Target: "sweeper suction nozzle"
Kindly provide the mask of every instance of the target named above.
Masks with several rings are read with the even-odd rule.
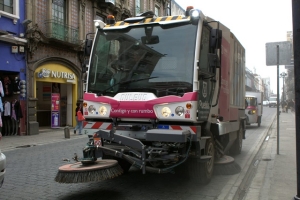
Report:
[[[55,178],[55,181],[61,183],[83,183],[88,182],[99,181],[114,178],[122,174],[123,170],[116,160],[106,159],[104,160],[98,160],[94,162],[91,164],[82,164],[81,162],[77,162],[72,164],[62,165],[64,166],[59,167],[59,170]]]

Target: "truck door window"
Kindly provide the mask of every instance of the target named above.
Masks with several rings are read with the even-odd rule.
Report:
[[[208,67],[209,67],[208,61],[209,45],[209,40],[210,32],[208,28],[207,27],[203,27],[201,42],[200,48],[199,65],[200,70],[207,72],[209,71]]]

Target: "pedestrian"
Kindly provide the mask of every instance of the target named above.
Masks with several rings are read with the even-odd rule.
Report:
[[[287,105],[285,101],[282,101],[281,106],[282,104],[282,112],[286,112],[286,105]]]
[[[292,100],[289,100],[288,105],[288,106],[293,113],[294,108],[294,104]]]
[[[77,106],[75,110],[75,114],[76,122],[77,123],[75,128],[74,130],[74,134],[76,134],[76,130],[78,129],[79,131],[79,135],[82,135],[81,130],[82,132],[83,121],[79,120],[78,119],[77,112],[80,111],[81,111],[82,115],[83,114],[83,110],[82,105],[81,103],[77,103],[76,106]]]
[[[294,112],[295,108],[295,103],[293,98],[291,101],[291,111]]]
[[[288,114],[288,110],[290,109],[289,105],[290,106],[289,102],[290,101],[286,100],[286,111]]]

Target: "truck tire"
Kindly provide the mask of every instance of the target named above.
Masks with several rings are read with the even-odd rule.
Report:
[[[124,172],[125,173],[127,173],[129,170],[131,166],[131,164],[125,160],[123,159],[108,155],[103,154],[102,160],[103,159],[110,159],[117,160],[119,165],[120,165]]]
[[[214,167],[215,151],[214,144],[212,139],[207,139],[205,149],[205,155],[212,156],[208,161],[204,162],[205,161],[200,162],[200,158],[190,157],[187,160],[185,164],[181,167],[179,172],[184,176],[188,176],[189,180],[198,183],[205,185],[209,183],[211,180],[213,173]]]
[[[240,154],[242,149],[243,137],[243,127],[241,124],[240,127],[238,131],[237,132],[237,138],[232,147],[231,148],[231,154],[236,155]]]
[[[206,162],[202,163],[200,163],[200,173],[201,179],[200,179],[202,184],[208,184],[211,180],[213,173],[214,168],[215,152],[215,147],[214,143],[212,139],[208,139],[206,142],[205,150],[205,154],[211,156],[212,156],[210,160]]]

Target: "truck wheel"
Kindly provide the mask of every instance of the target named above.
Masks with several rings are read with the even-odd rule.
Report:
[[[231,148],[231,152],[233,155],[237,155],[241,153],[242,146],[243,140],[243,129],[241,125],[239,129],[237,132],[237,138],[232,147]]]
[[[211,139],[207,139],[205,149],[205,155],[212,156],[207,162],[203,161],[201,162],[200,158],[190,157],[187,160],[183,165],[178,168],[180,174],[189,178],[189,180],[194,182],[198,184],[204,184],[202,185],[208,184],[211,180],[213,174],[214,164],[215,153],[214,144]]]
[[[261,123],[261,117],[258,117],[258,127],[260,127]]]
[[[131,166],[131,164],[125,160],[123,159],[108,155],[103,154],[103,157],[101,158],[106,159],[110,159],[117,160],[119,165],[120,165],[124,172],[124,173],[128,172]]]
[[[208,184],[211,180],[213,173],[214,168],[215,152],[215,147],[214,143],[212,139],[208,139],[206,142],[205,150],[205,154],[209,156],[213,156],[207,162],[201,163],[200,164],[200,179],[202,184]]]

